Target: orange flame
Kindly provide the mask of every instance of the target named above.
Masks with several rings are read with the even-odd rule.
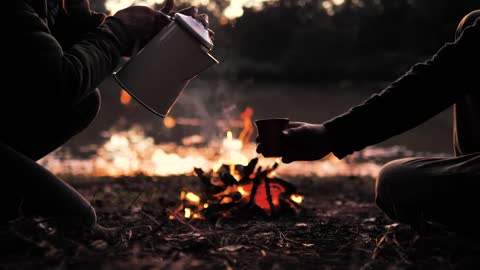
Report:
[[[249,144],[254,131],[253,126],[252,120],[251,119],[253,115],[254,110],[250,107],[247,107],[241,114],[240,116],[243,121],[244,127],[240,135],[239,136],[240,141],[242,141],[243,148],[244,147],[245,147]]]
[[[229,167],[230,174],[233,176],[235,176],[235,165],[234,164],[230,164]],[[238,178],[237,181],[239,180]]]
[[[227,131],[227,137],[223,140],[222,145],[223,149],[223,158],[219,161],[219,165],[226,164],[230,165],[230,174],[235,175],[235,164],[240,164],[245,165],[248,163],[248,159],[244,155],[242,151],[242,146],[243,148],[242,142],[238,139],[234,139],[231,131]],[[216,168],[219,167],[217,164]]]

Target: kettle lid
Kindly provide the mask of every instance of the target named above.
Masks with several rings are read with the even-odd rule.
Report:
[[[194,18],[190,16],[184,15],[180,13],[176,13],[175,16],[175,21],[177,21],[181,27],[188,31],[195,38],[204,46],[208,48],[209,50],[213,49],[213,42],[210,37],[209,33],[206,27],[200,22]]]

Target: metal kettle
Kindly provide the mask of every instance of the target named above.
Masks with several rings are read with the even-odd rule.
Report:
[[[219,63],[210,53],[213,47],[213,43],[206,28],[202,24],[192,17],[177,13],[172,19],[171,23],[163,29],[141,50],[117,71],[113,75],[118,84],[142,105],[155,114],[163,118],[167,116],[171,110],[184,89],[193,78],[210,67]]]

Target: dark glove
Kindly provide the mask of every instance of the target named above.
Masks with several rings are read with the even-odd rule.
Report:
[[[133,6],[120,10],[111,17],[107,18],[110,20],[118,20],[123,26],[130,39],[130,43],[127,45],[128,49],[125,56],[131,56],[137,50],[144,47],[153,37],[171,22],[171,18],[167,15],[173,5],[173,0],[167,0],[165,8],[160,12],[145,6]]]

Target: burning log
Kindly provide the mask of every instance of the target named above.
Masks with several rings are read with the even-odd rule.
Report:
[[[209,219],[214,219],[231,216],[238,217],[276,217],[284,215],[296,215],[300,213],[300,205],[303,200],[303,196],[298,194],[295,186],[288,182],[277,177],[274,172],[277,168],[279,164],[277,162],[271,167],[263,169],[259,166],[255,172],[259,158],[254,158],[246,166],[240,165],[222,165],[218,170],[207,173],[198,167],[193,170],[203,184],[203,195],[199,196],[191,192],[182,191],[181,198],[182,202],[180,206],[173,211],[172,220],[177,216],[182,216],[188,219],[194,218]]]

